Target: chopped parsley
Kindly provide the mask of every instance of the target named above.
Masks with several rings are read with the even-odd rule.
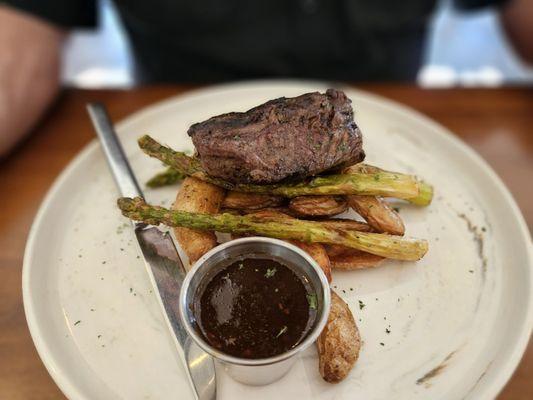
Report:
[[[81,323],[81,320],[79,320],[75,322],[74,325],[77,325]]]
[[[284,326],[278,333],[276,336],[276,338],[280,337],[283,334],[288,330],[288,327],[286,326]]]
[[[357,301],[359,302],[359,307],[361,311],[365,306],[365,305],[361,300]]]
[[[270,278],[274,276],[277,270],[275,267],[271,269],[270,268],[268,269],[267,270],[264,276],[267,278]]]

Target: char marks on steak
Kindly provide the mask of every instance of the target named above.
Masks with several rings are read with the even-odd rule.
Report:
[[[217,116],[191,126],[188,131],[196,148],[203,167],[209,175],[235,183],[255,183],[264,184],[308,177],[333,168],[354,164],[363,160],[362,135],[354,120],[351,102],[341,90],[328,89],[325,94],[314,92],[291,98],[281,98],[269,101],[246,112],[235,112]]]

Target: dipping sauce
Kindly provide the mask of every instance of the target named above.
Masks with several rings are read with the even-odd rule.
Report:
[[[307,280],[299,276],[290,268],[272,259],[256,258],[246,258],[229,265],[216,274],[206,285],[199,287],[193,309],[199,331],[209,344],[220,351],[236,357],[255,359],[271,357],[286,352],[300,343],[311,329],[316,318],[317,298]]]

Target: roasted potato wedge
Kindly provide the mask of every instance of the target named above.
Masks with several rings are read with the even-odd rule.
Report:
[[[289,204],[289,209],[294,212],[297,216],[304,217],[330,217],[344,212],[348,207],[345,199],[341,196],[300,196],[292,199]]]
[[[246,210],[253,210],[279,206],[285,199],[279,196],[264,194],[247,193],[232,191],[228,191],[223,201],[222,206],[224,208]]]
[[[239,209],[225,208],[221,208],[220,213],[228,213],[234,215],[241,215],[254,214],[265,211],[267,212],[271,211],[272,212],[278,212],[288,216],[295,217],[292,212],[288,207],[282,206],[276,207],[269,207],[261,209],[254,210],[250,209]]]
[[[195,178],[187,177],[182,184],[173,205],[173,209],[183,211],[216,214],[218,212],[224,197],[224,190],[217,186],[202,181]],[[217,245],[216,237],[214,232],[204,231],[178,227],[173,229],[178,242],[188,257],[191,265],[196,261],[204,254]]]
[[[318,264],[325,274],[330,284],[332,280],[331,271],[331,267],[329,258],[327,253],[323,245],[319,243],[307,243],[296,241],[291,241],[289,242],[300,248],[309,254]]]
[[[393,210],[383,199],[373,196],[365,196],[351,195],[346,197],[348,205],[355,211],[363,217],[374,230],[379,233],[388,233],[402,236],[405,232],[405,228],[402,220],[398,213]],[[375,173],[383,171],[379,168],[361,163],[353,165],[344,169],[342,173]]]
[[[324,247],[329,257],[336,257],[342,255],[343,255],[349,250],[347,247],[339,245],[329,244],[324,244]]]
[[[330,260],[331,268],[339,270],[354,270],[359,269],[372,268],[380,265],[385,258],[380,256],[357,250],[348,248],[344,248],[344,252],[342,251],[343,247],[341,246],[329,246],[325,248]]]
[[[323,225],[325,225],[330,228],[344,230],[352,230],[364,232],[372,232],[373,230],[367,223],[353,220],[349,219],[337,218],[339,219],[331,219],[320,221]]]
[[[346,197],[349,206],[368,222],[368,223],[377,233],[389,233],[393,235],[398,235],[402,236],[405,232],[405,228],[402,220],[398,213],[391,208],[385,200],[374,196],[351,195]]]
[[[347,304],[331,289],[331,307],[327,324],[317,340],[317,345],[319,360],[319,371],[324,380],[330,383],[337,383],[343,380],[350,372],[358,358],[361,345],[359,332],[352,314]]]

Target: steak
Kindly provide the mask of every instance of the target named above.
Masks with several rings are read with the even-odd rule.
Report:
[[[365,155],[362,146],[362,134],[354,121],[351,102],[343,92],[335,89],[328,89],[325,94],[314,92],[291,98],[280,98],[269,101],[245,112],[234,112],[213,117],[203,122],[192,125],[187,131],[195,146],[202,166],[209,175],[235,183],[250,183],[265,184],[278,182],[284,180],[299,180],[333,168],[346,166],[362,161]]]

